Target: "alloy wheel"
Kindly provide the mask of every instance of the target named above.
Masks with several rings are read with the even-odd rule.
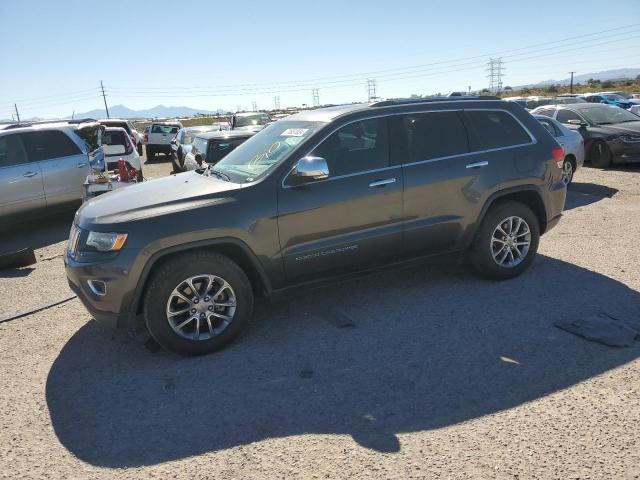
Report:
[[[233,320],[237,306],[235,292],[228,282],[221,277],[209,274],[199,274],[188,278],[179,283],[170,294],[167,302],[166,311],[167,319],[173,331],[185,339],[196,341],[203,341],[208,340],[222,333]]]
[[[571,183],[573,175],[573,166],[570,160],[565,160],[563,164],[562,173],[562,181],[563,181],[565,185],[569,185]]]
[[[516,216],[511,216],[502,220],[496,227],[493,232],[490,245],[491,254],[493,259],[499,266],[507,268],[513,268],[520,264],[526,257],[529,251],[531,244],[531,232],[528,224],[523,218]]]

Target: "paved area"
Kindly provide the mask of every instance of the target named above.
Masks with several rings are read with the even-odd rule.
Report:
[[[77,299],[0,326],[0,478],[52,478],[485,478],[489,479],[558,478],[630,479],[640,477],[640,345],[617,349],[590,342],[555,328],[553,322],[604,312],[619,318],[640,318],[640,168],[603,171],[587,168],[577,172],[563,221],[541,240],[540,255],[527,274],[508,282],[479,280],[462,266],[444,262],[394,271],[300,293],[298,297],[272,304],[259,303],[252,326],[232,347],[208,357],[184,359],[150,349],[97,326]],[[40,260],[33,268],[0,272],[0,316],[69,295],[61,258],[71,217],[63,216],[21,233],[22,240],[35,246]],[[166,174],[168,164],[161,161],[146,170]]]

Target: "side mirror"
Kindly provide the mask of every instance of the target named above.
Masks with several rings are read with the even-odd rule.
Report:
[[[568,121],[567,119],[567,124],[574,125],[578,126],[583,127],[587,126],[587,124],[577,119],[569,119]]]
[[[200,165],[202,165],[203,159],[203,155],[201,153],[197,153],[195,156],[195,161]]]
[[[326,161],[323,157],[306,156],[298,161],[291,173],[291,178],[294,179],[294,183],[304,183],[310,181],[320,180],[328,178],[329,174],[329,169]]]
[[[171,140],[170,143],[172,145],[176,145],[177,143],[177,142],[175,138]]]
[[[124,145],[115,144],[117,145],[103,145],[103,150],[105,155],[110,156],[122,155],[126,153],[126,149]]]

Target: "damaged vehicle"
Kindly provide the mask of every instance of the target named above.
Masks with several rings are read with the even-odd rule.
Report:
[[[202,133],[196,136],[193,141],[190,152],[186,155],[183,164],[183,170],[194,170],[210,164],[215,164],[240,145],[253,136],[257,132],[249,130],[233,130],[229,131],[219,131]]]
[[[83,183],[90,172],[92,163],[104,161],[101,142],[104,126],[94,121],[80,121],[25,123],[12,124],[0,131],[0,219],[6,220],[45,215],[59,210],[74,209],[79,206],[83,197]]]

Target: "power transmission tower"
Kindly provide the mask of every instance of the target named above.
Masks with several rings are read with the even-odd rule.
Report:
[[[504,70],[503,62],[501,57],[497,58],[490,58],[488,64],[487,62],[489,74],[487,76],[489,80],[489,90],[498,93],[502,90],[502,78]]]
[[[257,110],[257,105],[256,101],[252,101],[252,111],[256,112]]]
[[[106,97],[102,80],[100,82],[101,89],[105,107],[107,118],[110,118],[109,114],[108,105],[107,107]]]
[[[577,73],[574,71],[570,71],[572,72],[569,72],[571,76],[570,83],[570,92],[572,95],[573,91],[573,85],[574,73]]]
[[[313,90],[312,88],[313,105],[314,107],[318,107],[320,105],[319,96],[319,89],[315,88]]]
[[[275,110],[279,110],[280,108],[280,97],[278,96],[274,96],[274,106]]]
[[[372,103],[378,100],[378,96],[377,98],[376,91],[377,83],[375,79],[367,79],[368,103]]]
[[[20,118],[17,106],[18,105],[14,103],[15,110],[18,123],[19,121],[20,123]]]

